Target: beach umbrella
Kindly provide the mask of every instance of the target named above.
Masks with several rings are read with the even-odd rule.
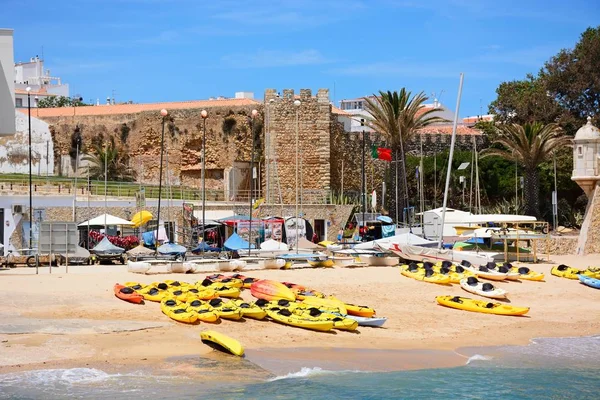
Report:
[[[134,215],[131,220],[131,221],[134,225],[134,227],[138,227],[143,225],[150,221],[153,217],[153,215],[148,211],[142,210]]]

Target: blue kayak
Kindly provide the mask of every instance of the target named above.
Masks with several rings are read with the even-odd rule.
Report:
[[[598,289],[600,289],[600,279],[597,279],[580,274],[579,276],[579,280],[584,284],[591,287]]]

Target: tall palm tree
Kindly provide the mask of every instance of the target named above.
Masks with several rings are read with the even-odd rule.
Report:
[[[571,144],[571,138],[562,134],[562,129],[555,123],[545,124],[534,122],[522,125],[514,124],[502,124],[497,126],[499,133],[494,145],[500,146],[487,149],[482,152],[482,156],[499,156],[503,158],[520,164],[524,169],[524,183],[525,213],[540,218],[539,185],[539,172],[537,167],[553,153],[560,148]]]
[[[405,164],[406,145],[419,129],[434,123],[447,122],[442,118],[434,114],[442,109],[438,108],[425,107],[424,103],[429,99],[423,92],[413,95],[403,87],[399,92],[379,91],[379,95],[364,99],[366,104],[365,110],[371,114],[373,128],[384,136],[393,150],[393,162],[402,161],[402,167],[400,172],[390,187],[390,194],[395,192],[397,186],[402,188],[400,197],[404,206],[409,207],[408,192]],[[390,196],[390,212],[397,222],[400,217],[395,213],[396,200],[394,196]]]
[[[105,169],[107,173],[106,179],[110,181],[117,181],[130,182],[135,180],[135,174],[128,164],[126,159],[122,155],[116,146],[113,138],[111,136],[111,141],[104,146],[97,144],[92,144],[93,154],[87,154],[81,159],[89,163],[89,171],[90,179],[101,180],[105,180]]]

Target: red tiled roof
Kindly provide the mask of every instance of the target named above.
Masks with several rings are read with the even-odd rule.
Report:
[[[422,128],[417,131],[420,134],[447,134],[452,135],[452,125],[431,125],[426,127]],[[466,126],[462,125],[458,125],[456,130],[457,135],[480,135],[482,134],[480,130],[476,129]]]
[[[36,117],[51,117],[72,116],[77,115],[82,116],[99,115],[130,114],[148,111],[158,111],[162,109],[195,109],[216,107],[241,106],[261,104],[259,101],[252,99],[220,99],[216,100],[205,100],[158,103],[134,104],[103,105],[95,106],[67,107],[36,109]]]
[[[474,124],[480,121],[493,121],[493,115],[484,115],[482,116],[475,116],[463,118],[463,123],[468,124]]]
[[[349,116],[353,115],[333,105],[332,106],[332,113],[338,115]]]

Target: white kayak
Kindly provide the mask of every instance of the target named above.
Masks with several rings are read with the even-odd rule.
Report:
[[[359,326],[372,327],[379,327],[383,326],[387,319],[386,317],[363,317],[338,313],[336,312],[332,312],[324,311],[329,313],[340,317],[345,318],[351,319],[357,321]]]
[[[473,277],[462,278],[460,282],[461,289],[462,288],[468,292],[479,295],[485,297],[499,299],[505,299],[508,294],[506,290],[494,287],[491,283],[484,283]]]
[[[506,273],[506,279],[509,280],[518,281],[520,277],[520,274],[516,271],[512,271],[512,264],[508,263],[489,263],[485,265],[488,269],[499,272],[500,273]]]
[[[141,261],[134,262],[132,261],[127,261],[127,270],[128,272],[139,273],[145,273],[149,271],[151,267],[151,264],[147,262]]]
[[[357,321],[359,326],[372,327],[379,327],[383,326],[387,319],[386,317],[363,317],[350,315],[346,315],[343,317],[348,318]]]
[[[464,263],[460,265],[465,269],[473,273],[479,277],[490,280],[501,281],[507,279],[507,273],[502,273],[496,270],[490,269],[485,266],[476,267],[472,265],[468,265]]]

